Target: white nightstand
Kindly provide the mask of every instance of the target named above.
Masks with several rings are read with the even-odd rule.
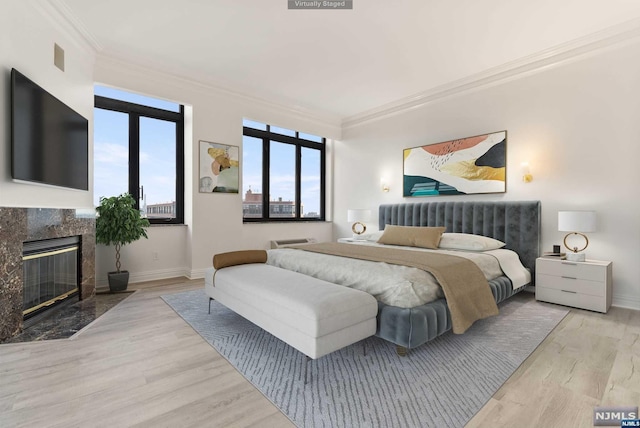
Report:
[[[535,287],[537,300],[606,313],[611,305],[612,295],[612,262],[606,261],[587,260],[586,262],[575,262],[564,260],[558,260],[546,258],[537,258],[536,263],[536,280]]]

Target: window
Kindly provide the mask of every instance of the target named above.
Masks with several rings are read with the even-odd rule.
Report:
[[[245,119],[243,123],[243,218],[244,222],[261,221],[316,221],[325,219],[325,139],[320,137]]]
[[[184,189],[184,109],[182,105],[100,86],[95,87],[94,132],[94,202],[97,206],[100,197],[108,197],[127,192],[132,195],[143,215],[147,217],[151,223],[184,223],[183,199]]]

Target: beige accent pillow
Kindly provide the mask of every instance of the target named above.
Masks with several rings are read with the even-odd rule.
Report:
[[[435,249],[437,249],[440,239],[446,228],[444,227],[425,227],[403,226],[386,225],[384,232],[377,242],[381,244],[408,246]]]

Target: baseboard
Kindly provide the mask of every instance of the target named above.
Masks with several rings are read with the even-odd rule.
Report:
[[[201,279],[205,277],[205,273],[207,268],[203,268],[199,269],[193,269],[189,272],[188,270],[186,276],[190,279]]]
[[[640,310],[640,297],[636,296],[626,295],[618,295],[613,296],[612,301],[612,306],[632,309],[636,310]]]
[[[129,283],[135,283],[166,279],[180,277],[188,277],[189,270],[185,268],[173,268],[169,269],[165,269],[143,272],[131,272],[130,274]],[[106,277],[96,280],[96,290],[101,292],[101,289],[108,289],[108,281]],[[204,269],[203,273],[202,277],[204,277]]]

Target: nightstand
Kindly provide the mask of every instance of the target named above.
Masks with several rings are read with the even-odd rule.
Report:
[[[535,292],[537,300],[606,313],[611,305],[612,295],[612,262],[604,261],[588,260],[584,262],[577,262],[544,258],[537,258],[536,263],[536,275]]]

